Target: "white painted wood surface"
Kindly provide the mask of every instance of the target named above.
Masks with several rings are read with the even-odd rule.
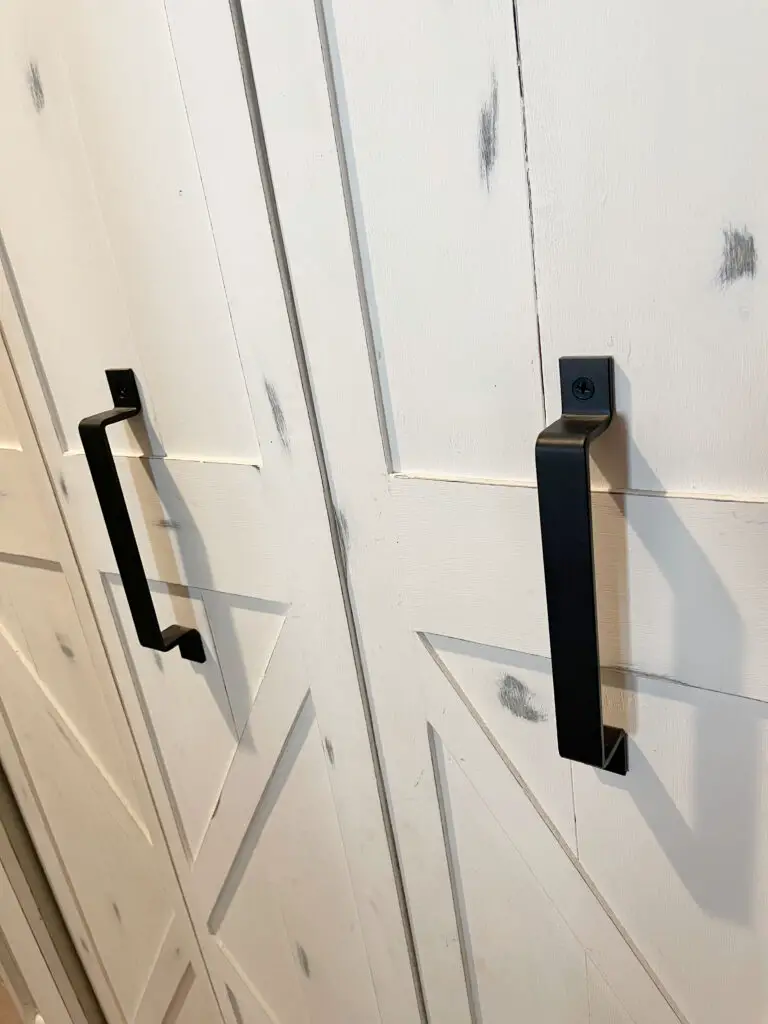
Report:
[[[520,28],[527,115],[541,324],[548,409],[556,408],[558,390],[556,361],[561,354],[613,354],[617,362],[617,407],[630,438],[628,463],[614,451],[609,480],[640,489],[766,499],[768,478],[761,440],[768,425],[764,396],[768,371],[764,348],[768,311],[761,260],[768,219],[764,186],[767,146],[763,114],[768,96],[760,43],[768,30],[768,11],[763,3],[746,0],[729,7],[727,18],[715,2],[667,5],[658,1],[625,11],[599,0],[576,6],[564,0],[520,4]]]
[[[363,646],[430,1015],[444,1023],[520,1019],[718,1021],[728,1014],[758,1024],[768,1011],[768,993],[757,966],[766,958],[764,817],[765,533],[760,269],[730,280],[746,246],[723,257],[723,232],[748,226],[759,250],[764,211],[759,113],[766,82],[755,46],[765,16],[757,3],[740,4],[723,33],[730,46],[723,73],[721,15],[714,7],[625,11],[601,5],[519,4],[525,126],[509,65],[515,65],[513,9],[490,1],[469,13],[462,5],[353,3],[244,3],[282,233],[336,501],[348,526],[347,570]],[[557,416],[556,357],[579,352],[613,354],[618,362],[618,418],[595,451],[597,487],[619,492],[595,494],[594,514],[606,714],[630,732],[630,774],[623,780],[559,761],[555,749],[533,451],[545,415],[532,398],[545,384],[546,420]],[[495,346],[494,313],[535,285],[528,264],[515,263],[506,247],[531,245],[504,220],[525,190],[524,128],[528,137],[545,378],[538,377],[536,324],[522,315],[505,323],[504,358],[519,371],[519,387],[495,376],[503,401],[490,394],[470,422],[463,413],[482,390],[482,369]],[[554,942],[547,973],[498,906],[534,907],[540,885],[575,937]],[[482,163],[497,39],[510,41],[499,84],[495,166]],[[567,1009],[551,1001],[560,981],[572,996]],[[497,220],[479,217],[480,202],[494,205]],[[445,426],[445,420],[471,438],[465,447]],[[532,874],[520,890],[519,856]]]
[[[37,0],[8,14],[7,123],[19,143],[0,175],[0,220],[31,330],[10,343],[73,538],[222,1013],[227,1021],[415,1024],[419,1011],[370,746],[369,730],[343,603],[314,443],[273,241],[230,13],[226,4],[121,2],[108,8],[84,0],[65,9]],[[185,622],[201,630],[207,652],[204,666],[147,651],[137,644],[76,430],[78,419],[110,405],[103,374],[108,366],[134,366],[147,407],[146,421],[109,433],[161,623]],[[197,982],[173,955],[172,930],[166,936],[136,1020],[150,1022],[154,1007],[168,1006],[182,1020],[195,1020]]]

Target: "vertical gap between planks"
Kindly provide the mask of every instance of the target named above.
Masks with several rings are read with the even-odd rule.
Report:
[[[429,1024],[410,912],[407,900],[400,857],[380,753],[380,744],[374,719],[360,638],[346,566],[346,561],[333,494],[328,461],[322,439],[317,409],[281,225],[259,106],[244,15],[241,0],[229,0],[230,9],[253,136],[277,262],[280,274],[298,369],[322,485],[327,517],[353,656],[363,708],[379,798],[420,1016],[422,1024]]]
[[[521,118],[526,184],[528,204],[531,251],[531,266],[533,285],[540,382],[543,425],[547,424],[547,416],[539,302],[534,218],[527,120],[519,22],[518,0],[512,0],[512,7],[521,113]]]

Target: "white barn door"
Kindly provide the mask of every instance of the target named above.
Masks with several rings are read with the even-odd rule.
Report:
[[[768,561],[765,451],[768,305],[761,250],[768,233],[764,4],[660,4],[412,0],[244,0],[243,8],[292,288],[314,387],[333,494],[347,534],[345,566],[368,675],[430,1019],[445,1024],[535,1021],[551,1024],[763,1021],[768,1013],[768,758]],[[561,356],[613,356],[617,413],[593,452],[593,521],[604,721],[629,733],[626,776],[558,757],[534,456],[537,434],[561,415],[558,362]]]
[[[158,0],[14,2],[2,14],[0,82],[3,136],[15,140],[0,166],[0,223],[29,330],[9,341],[73,537],[223,1014],[230,1023],[405,1024],[420,1019],[412,969],[370,744],[371,731],[342,598],[321,477],[270,226],[230,11],[223,3],[163,4]],[[106,429],[131,523],[116,528],[123,540],[133,529],[159,626],[181,625],[199,631],[204,662],[141,647],[79,436],[78,422],[113,406],[105,370],[133,369],[141,395],[142,414]]]

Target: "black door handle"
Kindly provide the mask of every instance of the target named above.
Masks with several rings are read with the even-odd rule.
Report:
[[[141,401],[135,377],[132,369],[112,369],[105,372],[115,408],[84,418],[79,425],[80,436],[138,638],[141,645],[157,651],[166,652],[178,646],[181,656],[187,660],[202,663],[206,660],[201,636],[196,629],[173,624],[161,631],[144,568],[107,435],[107,426],[141,414]]]
[[[589,464],[589,445],[610,425],[614,410],[613,365],[612,357],[575,357],[560,359],[562,416],[540,433],[536,443],[536,467],[559,754],[560,756],[622,775],[627,773],[627,736],[623,729],[603,725],[596,603]]]

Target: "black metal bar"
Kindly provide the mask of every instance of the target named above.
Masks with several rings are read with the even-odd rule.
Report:
[[[115,408],[84,418],[79,425],[79,432],[117,565],[140,644],[154,650],[166,652],[178,646],[182,658],[200,663],[206,662],[201,636],[196,629],[173,625],[161,631],[138,546],[107,435],[107,426],[141,414],[141,402],[138,387],[133,371],[129,369],[114,369],[105,371]]]
[[[627,738],[624,730],[603,725],[595,585],[590,485],[589,444],[609,427],[614,411],[613,366],[612,358],[573,357],[560,359],[562,417],[542,431],[536,442],[536,462],[541,530],[559,752],[560,756],[622,775],[627,773]]]

